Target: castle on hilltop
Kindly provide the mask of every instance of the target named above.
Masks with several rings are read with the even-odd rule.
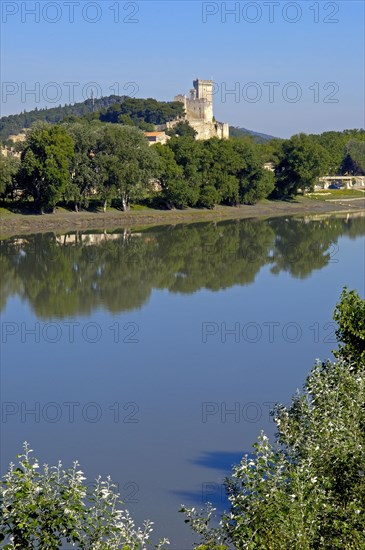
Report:
[[[207,80],[197,79],[193,81],[193,89],[190,90],[190,97],[180,94],[175,96],[174,100],[183,103],[185,111],[185,115],[183,119],[188,122],[197,132],[196,139],[200,140],[209,139],[213,137],[217,137],[221,139],[229,139],[229,124],[215,121],[213,111],[213,80]],[[167,126],[171,128],[176,125],[177,121],[169,122]]]

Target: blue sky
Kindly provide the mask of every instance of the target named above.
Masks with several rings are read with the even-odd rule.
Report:
[[[89,95],[94,82],[95,95],[117,93],[170,101],[179,92],[189,93],[194,77],[213,79],[215,83],[215,115],[218,120],[281,137],[287,137],[301,131],[312,133],[364,126],[364,2],[350,0],[335,2],[307,0],[297,2],[283,1],[204,2],[198,1],[125,1],[111,0],[95,1],[73,0],[21,2],[2,0],[2,81],[1,114],[6,115],[38,107],[51,106],[82,100]]]

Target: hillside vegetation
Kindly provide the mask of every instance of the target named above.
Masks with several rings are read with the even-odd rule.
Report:
[[[74,121],[78,119],[93,120],[134,125],[146,129],[153,129],[153,124],[162,124],[183,114],[183,105],[178,102],[161,102],[154,99],[139,99],[122,96],[111,96],[93,100],[89,99],[84,102],[50,108],[37,109],[19,114],[0,117],[0,140],[6,142],[11,135],[20,133],[25,128],[29,128],[36,122],[41,121],[51,123],[57,123],[65,120]]]

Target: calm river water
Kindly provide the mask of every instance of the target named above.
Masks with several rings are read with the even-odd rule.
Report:
[[[51,234],[20,236],[3,241],[0,247],[2,347],[1,376],[2,419],[1,424],[2,473],[21,450],[22,442],[28,440],[41,462],[56,464],[60,458],[67,467],[77,458],[91,482],[99,473],[113,477],[129,510],[139,522],[148,517],[155,522],[156,534],[169,536],[172,549],[190,550],[192,538],[178,507],[182,504],[199,507],[209,499],[221,510],[225,505],[222,481],[244,452],[248,452],[261,429],[274,433],[269,411],[273,402],[288,402],[317,358],[327,359],[335,346],[333,312],[344,284],[364,295],[365,217],[357,216],[338,218],[249,220],[104,233],[95,231],[58,236]]]

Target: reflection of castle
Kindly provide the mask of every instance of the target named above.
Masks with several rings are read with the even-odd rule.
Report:
[[[106,242],[110,240],[118,240],[124,237],[120,233],[114,234],[103,232],[105,233],[88,233],[82,234],[76,233],[68,234],[56,236],[56,240],[57,244],[62,246],[69,245],[82,244],[88,246],[101,244]]]
[[[134,237],[142,237],[142,233],[134,232],[132,233],[131,229],[125,228],[122,233],[107,233],[106,231],[98,233],[80,233],[82,232],[70,233],[56,236],[56,243],[61,246],[83,244],[81,245],[87,246],[98,245],[106,243],[108,241],[114,241],[118,240],[122,241],[126,241]]]
[[[193,88],[190,92],[190,99],[186,95],[178,94],[173,100],[183,103],[185,110],[185,120],[196,130],[197,134],[196,139],[208,139],[213,137],[217,137],[221,139],[229,139],[229,123],[224,123],[216,122],[213,113],[213,80],[206,80],[196,79],[193,83]],[[169,127],[172,127],[177,123],[174,121],[168,124]]]

